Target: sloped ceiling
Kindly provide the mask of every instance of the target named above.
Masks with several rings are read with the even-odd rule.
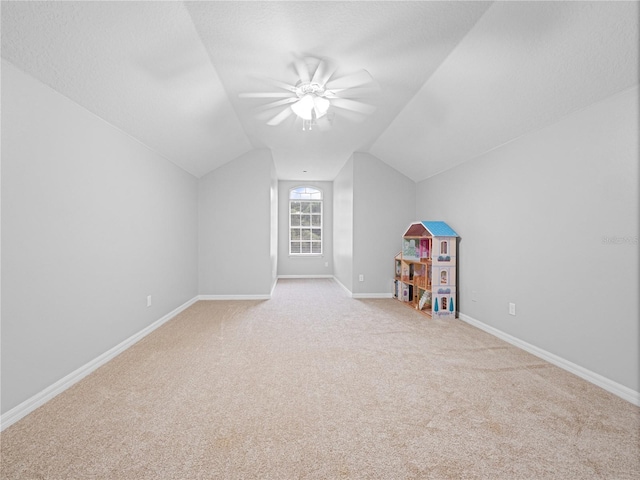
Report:
[[[255,148],[271,148],[279,178],[290,180],[332,180],[354,151],[369,152],[415,180],[421,180],[476,157],[527,132],[638,83],[638,2],[360,2],[214,2],[210,1],[188,2],[2,2],[2,57],[198,177]],[[265,101],[238,97],[242,93],[274,90],[269,78],[292,84],[298,80],[292,65],[295,55],[328,58],[338,66],[336,77],[366,69],[380,85],[380,92],[365,99],[377,109],[367,117],[336,113],[331,126],[304,132],[293,119],[271,127],[259,108]]]

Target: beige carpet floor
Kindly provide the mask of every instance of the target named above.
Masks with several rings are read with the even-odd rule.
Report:
[[[431,320],[391,299],[363,300],[349,299],[333,280],[280,280],[271,301],[200,301],[101,368],[1,433],[1,479],[574,479],[640,479],[640,409],[587,382],[460,321]]]

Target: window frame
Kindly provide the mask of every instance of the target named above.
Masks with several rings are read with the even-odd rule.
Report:
[[[324,243],[323,239],[324,225],[324,197],[322,189],[311,185],[301,185],[289,189],[288,216],[288,248],[289,256],[296,257],[304,257],[323,256],[324,252]],[[309,252],[303,252],[302,248],[302,242],[309,243]],[[294,202],[300,203],[299,213],[293,212],[293,206]],[[294,225],[293,219],[294,215],[300,215],[300,221],[298,225]],[[320,240],[313,240],[314,230],[319,230]],[[303,225],[303,215],[309,215],[308,225]],[[300,242],[298,251],[293,251],[293,242]],[[294,228],[299,231],[299,238],[293,239]],[[319,204],[319,212],[313,212],[313,204]],[[314,217],[319,217],[319,225],[314,225]],[[308,211],[304,212],[304,204],[309,203]],[[314,244],[319,245],[319,251],[314,251]],[[303,234],[303,230],[308,232],[308,235]]]

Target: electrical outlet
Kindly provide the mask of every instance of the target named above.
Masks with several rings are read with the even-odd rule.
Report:
[[[509,314],[515,316],[516,314],[516,307],[515,303],[509,303]]]
[[[329,265],[329,263],[327,262],[325,262],[325,267],[328,267]]]
[[[152,304],[152,297],[153,296],[149,295],[147,297],[147,307],[150,307]]]
[[[359,275],[359,280],[360,282],[364,282],[364,275],[362,274]]]

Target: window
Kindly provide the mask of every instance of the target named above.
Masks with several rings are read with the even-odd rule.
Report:
[[[289,199],[289,253],[292,255],[305,255],[322,254],[322,226],[323,222],[322,213],[323,204],[322,199],[322,191],[312,187],[298,187],[290,190]]]

